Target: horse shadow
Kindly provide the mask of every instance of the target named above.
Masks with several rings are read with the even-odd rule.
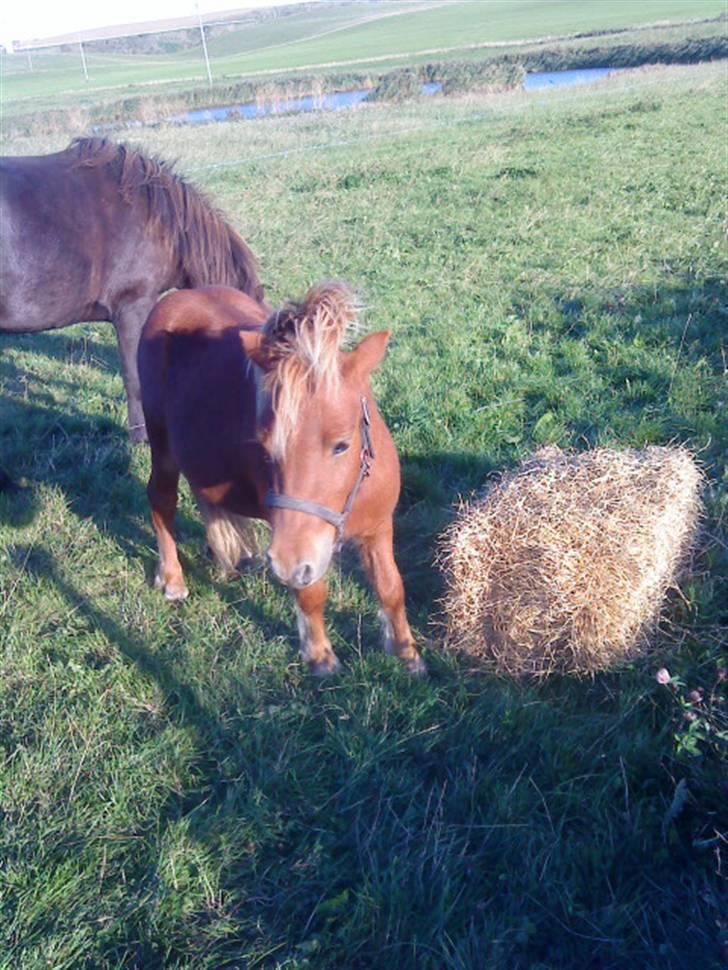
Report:
[[[31,381],[23,369],[7,355],[0,355],[0,385],[7,391],[0,399],[0,494],[16,492],[22,487],[18,481],[26,471],[30,439],[35,453],[35,440],[42,441],[55,430],[61,434],[86,434],[89,430],[84,411],[73,403],[78,397],[80,382],[62,377],[57,368],[51,376],[43,376],[43,387],[38,387],[38,380]],[[84,324],[74,332],[11,334],[0,334],[0,348],[11,346],[21,352],[25,350],[54,363],[82,365],[105,374],[119,371],[118,355],[113,344],[104,343]],[[96,418],[97,431],[116,431],[117,423],[106,414]],[[60,395],[68,402],[60,409],[57,404]],[[8,512],[5,508],[5,515],[0,509],[0,518],[6,518]]]
[[[147,446],[131,446],[126,429],[112,412],[93,414],[69,400],[60,407],[56,397],[77,386],[56,374],[45,380],[47,386],[22,394],[25,384],[23,370],[5,356],[0,360],[0,383],[11,392],[0,397],[0,524],[17,531],[32,525],[43,508],[42,491],[47,488],[61,490],[68,507],[79,519],[92,521],[100,534],[111,537],[126,558],[143,562],[147,582],[152,583],[156,562],[156,544],[149,517],[145,487]],[[38,345],[54,359],[68,360],[64,347],[69,341],[53,339],[45,335],[32,335],[32,350],[37,351]],[[203,535],[202,525],[182,508],[178,513],[178,531],[181,541]]]
[[[26,347],[35,354],[39,354],[55,361],[92,366],[103,371],[119,372],[119,360],[115,340],[106,341],[100,338],[99,327],[108,328],[110,336],[113,332],[111,323],[100,323],[81,323],[73,327],[56,330],[22,333],[4,333],[0,335],[3,340],[10,341],[20,349]]]

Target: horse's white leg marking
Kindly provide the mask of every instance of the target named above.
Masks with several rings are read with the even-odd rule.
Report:
[[[378,614],[381,626],[383,648],[386,654],[391,655],[395,655],[395,639],[393,626],[389,618],[383,609],[380,609]]]
[[[189,594],[183,579],[181,586],[174,587],[168,586],[164,578],[165,572],[165,561],[160,544],[158,543],[159,558],[154,579],[154,588],[163,592],[165,599],[170,602],[181,601],[187,599]]]
[[[337,672],[340,667],[340,663],[333,651],[328,637],[324,634],[318,643],[314,642],[312,635],[311,626],[305,614],[299,605],[295,603],[301,655],[314,674],[318,676],[327,676]]]

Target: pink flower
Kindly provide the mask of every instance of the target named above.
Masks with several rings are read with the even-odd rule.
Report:
[[[669,672],[666,668],[661,668],[656,674],[656,680],[659,684],[664,685],[668,684],[671,680],[671,676]]]

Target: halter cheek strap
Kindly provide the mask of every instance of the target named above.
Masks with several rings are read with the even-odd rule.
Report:
[[[264,503],[270,508],[279,508],[301,512],[321,519],[332,525],[336,531],[336,548],[341,547],[346,522],[365,479],[370,475],[372,463],[375,458],[371,434],[371,421],[366,398],[362,396],[361,401],[362,413],[360,423],[361,440],[362,444],[358,476],[341,513],[337,513],[326,507],[312,501],[300,499],[277,493],[272,490],[267,493]]]
[[[269,507],[293,510],[316,516],[331,524],[338,530],[343,526],[345,519],[344,513],[336,513],[326,507],[314,502],[295,498],[269,491],[265,498],[265,504]]]

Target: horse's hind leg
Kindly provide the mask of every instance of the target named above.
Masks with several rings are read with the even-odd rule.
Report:
[[[158,543],[159,562],[155,579],[155,587],[162,590],[168,601],[184,600],[188,594],[178,556],[173,531],[178,494],[179,471],[168,454],[152,445],[152,468],[147,490],[151,511],[151,516]]]
[[[360,550],[362,561],[371,579],[381,606],[380,617],[382,624],[385,651],[398,657],[410,673],[420,675],[426,673],[426,667],[416,647],[406,615],[403,583],[393,555],[393,529],[391,521],[378,533],[361,541]]]

